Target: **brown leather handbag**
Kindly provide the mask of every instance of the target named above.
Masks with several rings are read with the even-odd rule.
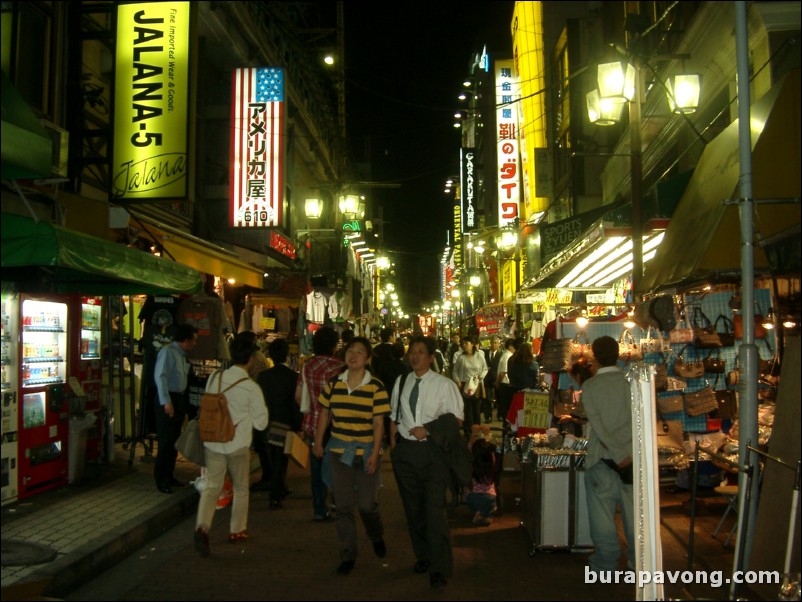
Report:
[[[673,370],[676,375],[682,378],[699,378],[703,377],[705,371],[703,361],[701,360],[688,361],[683,358],[684,351],[691,345],[687,345],[682,348],[675,361]]]

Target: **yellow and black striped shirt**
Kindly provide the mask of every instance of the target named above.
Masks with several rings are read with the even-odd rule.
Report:
[[[389,397],[385,388],[381,381],[367,373],[362,383],[349,393],[347,382],[342,379],[347,372],[329,382],[321,393],[319,399],[320,404],[331,412],[331,437],[347,443],[368,444],[373,443],[373,421],[375,417],[389,415],[390,411]],[[344,449],[336,447],[336,442],[330,449],[334,452],[341,453]],[[363,450],[358,448],[357,455],[363,455]]]

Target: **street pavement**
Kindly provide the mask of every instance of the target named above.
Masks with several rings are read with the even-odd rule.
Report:
[[[54,548],[57,559],[38,565],[2,567],[3,600],[21,599],[14,589],[22,584],[43,584],[45,595],[72,600],[455,600],[635,600],[636,587],[628,584],[584,584],[587,551],[535,552],[521,523],[519,471],[505,472],[502,478],[503,511],[487,528],[471,524],[472,515],[464,504],[449,509],[456,570],[443,590],[431,590],[427,577],[412,572],[414,560],[388,455],[384,456],[380,502],[388,551],[386,558],[377,559],[359,523],[359,553],[354,571],[345,577],[334,574],[339,560],[334,522],[313,522],[308,472],[291,464],[287,481],[293,492],[278,510],[270,510],[266,492],[251,495],[249,529],[251,537],[244,543],[231,544],[227,541],[229,509],[218,510],[210,537],[213,552],[206,559],[195,553],[192,538],[198,495],[192,487],[179,488],[173,496],[156,492],[152,477],[152,464],[140,453],[129,467],[128,452],[119,448],[112,465],[88,467],[82,483],[43,493],[2,509],[3,549],[8,541],[37,543]],[[701,503],[695,531],[693,570],[721,570],[726,577],[732,569],[733,549],[722,546],[730,522],[716,539],[711,535],[724,508],[724,499],[706,498]],[[661,500],[664,569],[685,570],[688,565],[688,491],[665,492]],[[678,584],[665,586],[667,599],[729,599],[729,589]],[[196,465],[181,461],[176,472],[181,480],[190,480],[199,473]],[[252,480],[258,477],[258,463],[254,455]]]

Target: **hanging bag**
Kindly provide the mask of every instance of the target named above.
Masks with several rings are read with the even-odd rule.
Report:
[[[583,330],[578,330],[573,339],[572,344],[572,350],[571,361],[572,365],[578,360],[587,354],[591,352],[591,345],[587,333]]]
[[[700,307],[695,306],[693,316],[691,323],[694,335],[693,343],[695,347],[702,349],[720,348],[722,346],[720,338],[709,318],[703,313]]]
[[[690,345],[685,345],[681,350],[675,361],[673,370],[676,375],[684,379],[691,378],[700,378],[704,376],[704,363],[700,360],[689,361],[684,359],[683,355]]]
[[[754,338],[757,339],[765,338],[767,333],[765,327],[763,326],[764,318],[761,310],[757,302],[755,302],[754,323]],[[733,328],[735,339],[743,339],[743,317],[740,313],[736,313],[733,318]]]
[[[714,386],[715,394],[717,405],[717,409],[715,417],[721,419],[726,419],[737,418],[738,414],[737,403],[737,396],[736,391],[727,388],[719,390],[717,388],[719,377],[717,374]]]
[[[656,323],[659,330],[665,332],[669,332],[674,329],[677,323],[675,306],[673,296],[669,295],[662,295],[656,297],[649,302],[649,313],[654,322]]]
[[[659,411],[664,414],[681,412],[684,410],[683,395],[681,392],[673,392],[668,394],[659,396],[657,398],[657,402]]]
[[[573,350],[573,339],[554,339],[545,342],[542,349],[543,353],[542,366],[543,370],[547,372],[557,372],[570,370]]]
[[[634,337],[628,329],[624,329],[619,339],[619,359],[626,361],[637,361],[642,359],[642,353],[641,346],[635,342]]]
[[[734,346],[735,342],[734,326],[732,320],[721,313],[717,318],[714,324],[714,328],[718,333],[722,348],[723,347],[730,347]],[[723,326],[723,331],[719,330],[718,324],[721,322]]]
[[[703,360],[704,369],[705,373],[724,374],[726,367],[726,363],[724,359],[720,358],[720,352],[717,348],[715,351],[717,357],[712,357],[713,351],[712,349]]]
[[[698,416],[712,412],[718,409],[718,405],[715,394],[712,388],[707,384],[703,389],[690,393],[684,393],[685,410],[687,415],[693,417]]]
[[[658,353],[669,352],[671,349],[669,339],[665,338],[657,332],[651,325],[646,331],[646,337],[641,340],[641,349],[643,354],[650,353]]]
[[[683,344],[692,343],[694,336],[693,329],[688,326],[686,321],[683,319],[678,321],[675,328],[669,331],[669,339],[671,344]]]

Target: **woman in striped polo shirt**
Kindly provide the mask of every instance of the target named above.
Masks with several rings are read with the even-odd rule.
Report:
[[[354,567],[357,553],[357,541],[354,508],[358,510],[377,557],[382,558],[387,554],[383,536],[383,527],[378,506],[378,493],[380,486],[381,445],[384,417],[390,413],[388,394],[380,380],[372,376],[367,367],[372,351],[371,343],[365,337],[354,337],[345,348],[346,370],[328,383],[318,399],[321,406],[313,452],[319,459],[327,452],[336,507],[335,521],[339,541],[340,563],[336,572],[341,575],[348,575]],[[322,437],[331,418],[331,437],[324,450]]]

